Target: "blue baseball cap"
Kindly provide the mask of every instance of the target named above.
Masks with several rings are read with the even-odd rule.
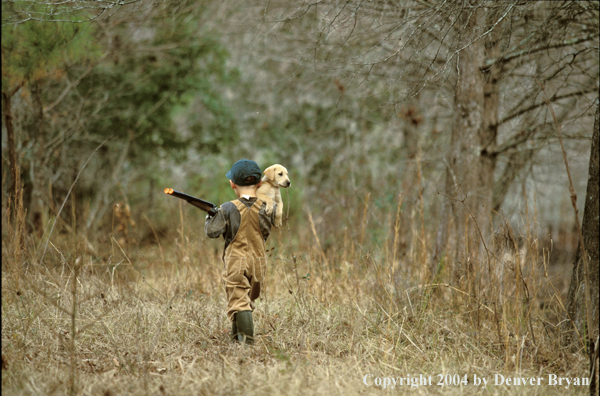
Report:
[[[262,173],[261,169],[256,162],[251,160],[245,159],[241,159],[234,164],[230,170],[226,173],[226,177],[231,180],[235,184],[241,186],[246,186],[255,185],[259,183],[261,179]]]

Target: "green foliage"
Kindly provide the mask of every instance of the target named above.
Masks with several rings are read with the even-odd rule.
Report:
[[[186,178],[194,171],[189,158],[212,157],[235,142],[238,126],[223,93],[238,77],[237,72],[226,65],[229,55],[216,33],[205,23],[211,16],[208,6],[191,1],[179,1],[175,3],[132,4],[106,18],[99,18],[90,23],[76,23],[75,20],[88,20],[95,15],[84,15],[75,4],[63,4],[64,12],[56,12],[52,5],[40,10],[37,3],[29,4],[35,18],[44,21],[26,20],[25,3],[3,2],[2,51],[2,91],[20,94],[13,104],[14,117],[20,120],[17,133],[20,147],[19,157],[26,191],[51,191],[48,202],[64,195],[87,157],[106,137],[112,137],[96,154],[79,181],[74,195],[90,207],[86,227],[95,227],[105,215],[113,199],[147,203],[149,193],[160,193],[166,182],[173,183],[174,168],[179,166],[177,175]],[[77,218],[84,220],[84,214],[80,212]],[[179,181],[179,188],[189,188]],[[203,184],[201,190],[210,190]]]
[[[38,80],[51,75],[57,80],[61,77],[67,65],[97,58],[100,53],[100,48],[93,38],[94,26],[64,22],[39,22],[30,21],[18,24],[3,24],[1,49],[2,55],[2,90],[9,90],[27,81]],[[10,10],[3,1],[2,12],[10,14]]]
[[[143,39],[131,34],[131,27],[124,25],[114,30],[112,40],[121,50],[119,54],[93,71],[80,89],[91,93],[90,110],[107,97],[100,112],[89,125],[90,131],[99,135],[115,134],[117,138],[132,139],[130,158],[148,161],[147,155],[166,151],[176,159],[182,160],[186,150],[190,148],[219,152],[222,142],[229,142],[235,135],[235,125],[234,120],[215,85],[228,84],[235,76],[228,73],[225,64],[228,54],[214,37],[198,34],[194,18],[184,13],[173,13],[170,9],[155,14],[143,30]],[[178,131],[174,119],[175,114],[180,114],[185,118],[184,131]]]

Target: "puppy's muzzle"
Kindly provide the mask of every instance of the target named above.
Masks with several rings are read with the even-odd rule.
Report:
[[[286,188],[290,186],[291,186],[291,181],[288,180],[288,181],[282,183],[281,186],[281,187]]]

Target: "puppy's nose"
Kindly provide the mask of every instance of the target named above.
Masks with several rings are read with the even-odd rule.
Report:
[[[287,187],[291,186],[291,181],[288,181],[287,183]]]

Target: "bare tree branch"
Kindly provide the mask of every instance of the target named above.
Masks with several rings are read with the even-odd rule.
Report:
[[[497,126],[501,125],[517,117],[546,104],[546,102],[542,102],[535,104],[528,107],[520,110],[506,117],[499,121],[496,125]],[[566,94],[557,96],[556,94],[549,98],[550,102],[556,102],[556,101],[572,97],[582,96],[589,93],[596,92],[598,91],[595,89],[588,89],[588,90],[573,92]]]
[[[517,58],[519,58],[525,55],[530,55],[542,51],[570,46],[586,42],[598,38],[598,34],[591,34],[584,37],[568,40],[558,43],[551,44],[546,46],[533,48],[534,49],[527,48],[519,51],[515,51],[497,58],[486,60],[483,67],[486,68],[491,66],[497,63],[505,63]]]

